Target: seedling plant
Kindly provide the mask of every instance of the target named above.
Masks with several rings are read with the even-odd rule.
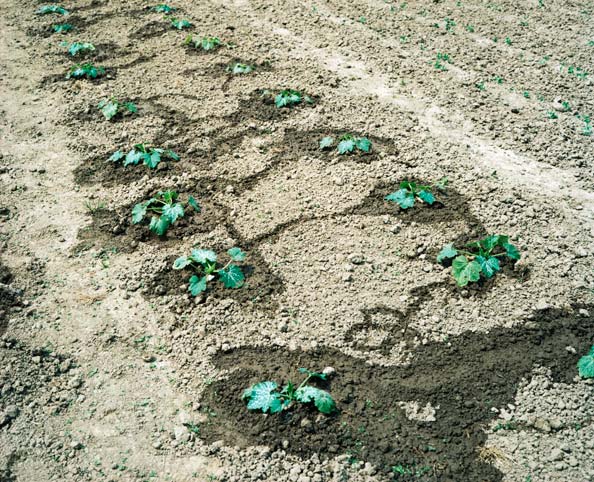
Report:
[[[68,48],[68,52],[71,56],[75,56],[81,53],[86,53],[91,52],[96,50],[94,45],[89,42],[77,42],[79,41],[69,44],[66,42],[62,42],[61,45]]]
[[[594,346],[592,346],[588,354],[581,357],[577,364],[579,375],[584,378],[594,378]]]
[[[64,15],[65,16],[69,14],[69,11],[62,7],[54,4],[55,5],[49,5],[41,6],[35,13],[39,15],[54,14]]]
[[[137,107],[134,103],[130,102],[122,102],[114,97],[109,98],[111,99],[106,99],[99,102],[98,107],[106,119],[110,120],[119,114],[122,114],[126,112],[132,113],[136,113],[138,111]]]
[[[168,158],[177,162],[180,158],[174,151],[151,147],[141,143],[135,145],[127,154],[119,150],[113,153],[109,160],[113,162],[118,162],[122,161],[124,167],[131,165],[138,165],[142,160],[142,163],[151,169],[156,168],[163,158]]]
[[[185,28],[190,28],[193,24],[189,21],[184,19],[171,18],[170,21],[172,26],[177,29],[180,30],[187,29]]]
[[[244,283],[245,277],[241,267],[236,264],[245,260],[247,254],[237,247],[227,250],[230,260],[222,267],[217,269],[217,255],[214,251],[206,249],[192,249],[190,256],[182,256],[176,259],[173,265],[173,269],[180,270],[187,267],[191,268],[194,272],[189,281],[189,285],[188,289],[193,296],[196,296],[207,289],[208,283],[216,279],[223,283],[225,288],[240,288]]]
[[[417,200],[421,201],[429,205],[433,205],[435,201],[435,197],[433,193],[434,187],[443,191],[448,181],[446,177],[433,186],[425,185],[421,185],[411,181],[402,181],[400,184],[400,189],[388,195],[384,198],[385,200],[397,203],[401,209],[405,209],[412,208]]]
[[[183,43],[186,45],[190,45],[197,49],[205,51],[211,51],[215,50],[221,46],[226,45],[217,37],[213,36],[197,37],[193,37],[192,35],[188,35]]]
[[[306,95],[302,95],[299,91],[291,89],[287,89],[281,91],[275,96],[274,101],[277,108],[287,107],[291,107],[299,104],[304,101],[310,104],[314,102],[312,98]]]
[[[72,66],[66,77],[68,79],[72,78],[77,79],[85,78],[90,79],[94,79],[99,77],[105,74],[105,69],[101,67],[97,67],[90,63],[83,64],[79,64]]]
[[[70,31],[74,28],[73,25],[67,23],[65,24],[56,24],[52,26],[52,30],[56,33],[66,33]]]
[[[157,195],[146,201],[136,204],[132,210],[132,220],[133,224],[137,224],[143,221],[148,214],[156,214],[151,217],[149,227],[150,230],[159,236],[163,236],[167,231],[169,227],[175,223],[177,219],[183,218],[185,215],[184,205],[177,201],[179,193],[169,190],[164,192],[158,191]],[[202,211],[194,197],[190,196],[187,204],[197,212]]]
[[[437,256],[437,260],[440,264],[449,259],[453,259],[452,264],[452,274],[459,287],[464,287],[470,282],[478,282],[482,276],[488,279],[492,278],[501,269],[500,258],[507,258],[513,261],[520,260],[520,254],[517,248],[509,242],[509,237],[505,235],[491,235],[481,240],[470,243],[464,246],[465,249],[455,247],[453,243],[447,244]]]
[[[163,13],[168,14],[173,12],[177,9],[166,4],[159,4],[153,7],[152,6],[152,10],[159,13]]]
[[[246,74],[250,73],[254,71],[254,67],[250,65],[241,63],[233,63],[227,67],[227,71],[233,74]]]
[[[299,372],[307,376],[297,388],[290,380],[279,392],[277,383],[273,381],[265,381],[257,383],[244,391],[242,398],[247,401],[247,408],[250,410],[260,410],[264,413],[270,412],[272,414],[277,413],[290,408],[296,403],[307,404],[313,402],[315,406],[321,413],[330,414],[336,410],[336,406],[332,397],[328,392],[307,384],[311,379],[316,378],[323,380],[327,379],[326,373],[319,373],[311,371],[305,368],[299,368]]]
[[[340,155],[352,153],[358,150],[364,153],[368,153],[371,151],[372,145],[371,141],[366,137],[357,137],[350,134],[344,134],[338,139],[337,150]],[[320,144],[319,143],[320,149],[327,149],[333,147],[335,143],[335,138],[327,136],[321,139]]]

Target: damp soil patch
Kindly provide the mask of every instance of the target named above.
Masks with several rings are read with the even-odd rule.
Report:
[[[348,453],[352,459],[369,461],[388,474],[393,466],[399,465],[427,472],[423,480],[483,482],[502,481],[503,473],[478,458],[478,449],[484,445],[487,435],[484,430],[497,415],[490,409],[512,403],[521,380],[530,378],[532,369],[538,365],[550,368],[555,381],[570,383],[577,374],[576,361],[594,343],[594,317],[577,315],[578,308],[586,308],[590,314],[594,306],[574,306],[571,311],[548,310],[537,312],[524,325],[513,328],[496,328],[487,333],[467,332],[449,339],[447,343],[434,342],[414,348],[410,365],[387,367],[369,365],[364,360],[348,356],[334,349],[328,349],[306,352],[277,347],[248,347],[216,355],[213,360],[218,369],[230,370],[227,377],[209,386],[203,395],[202,402],[208,412],[217,414],[201,425],[201,436],[207,443],[222,439],[232,446],[267,445],[280,450],[288,441],[287,452],[304,457],[318,454],[327,458]],[[282,383],[296,378],[298,367],[320,370],[328,366],[336,368],[336,375],[324,386],[337,401],[339,412],[332,416],[321,416],[311,407],[296,407],[277,415],[265,415],[248,411],[241,397],[242,391],[257,381],[272,380]],[[421,408],[429,405],[435,409],[435,421],[417,421],[408,419],[402,405],[417,402]],[[568,345],[576,349],[576,354],[567,350]]]
[[[398,155],[398,150],[391,139],[372,136],[356,131],[336,130],[330,131],[321,129],[306,131],[292,129],[288,129],[285,133],[284,138],[282,143],[288,155],[301,157],[308,156],[320,159],[325,159],[329,162],[335,162],[352,161],[360,163],[370,163],[379,159],[380,155]],[[354,152],[346,154],[339,154],[336,148],[336,144],[341,137],[346,134],[349,134],[355,137],[366,137],[370,140],[372,145],[371,152],[367,153],[361,151],[357,149]],[[331,148],[321,149],[319,144],[323,137],[332,137],[335,141],[335,145]]]
[[[133,252],[142,243],[150,243],[167,244],[178,243],[180,239],[197,234],[210,232],[225,221],[225,211],[209,198],[202,197],[197,194],[180,192],[180,199],[185,205],[188,195],[194,195],[197,199],[202,211],[197,212],[189,206],[184,207],[185,215],[170,226],[165,235],[159,237],[148,228],[151,216],[150,211],[141,223],[133,224],[131,214],[134,203],[116,210],[111,210],[100,208],[91,213],[91,224],[81,229],[78,234],[79,246],[74,249],[80,251],[81,247],[89,248],[92,244],[103,248],[114,248],[122,252]],[[151,197],[149,193],[145,198],[137,200],[141,202]]]
[[[8,322],[8,315],[11,309],[20,304],[20,298],[22,294],[21,290],[17,289],[12,286],[13,276],[9,268],[0,262],[0,337],[4,334],[7,328]]]
[[[235,289],[226,288],[218,281],[210,282],[207,290],[202,297],[203,301],[206,305],[214,300],[234,299],[243,309],[249,307],[259,311],[275,312],[278,308],[277,296],[284,291],[284,284],[281,278],[274,274],[267,263],[257,250],[253,249],[248,251],[246,261],[240,264],[245,276],[245,281],[242,287]],[[168,257],[167,262],[168,268],[156,272],[147,283],[150,288],[147,298],[163,295],[179,295],[187,293],[187,284],[193,273],[190,269],[178,270],[173,270],[172,266],[176,257]],[[218,253],[226,253],[224,248],[218,249],[212,248]]]

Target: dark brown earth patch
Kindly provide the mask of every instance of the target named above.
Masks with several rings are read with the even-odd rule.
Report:
[[[400,476],[398,480],[493,482],[502,481],[503,473],[479,458],[478,450],[486,442],[485,428],[497,415],[490,409],[512,403],[521,380],[530,378],[534,366],[550,367],[555,382],[571,383],[577,373],[576,361],[594,343],[594,318],[590,315],[580,318],[576,313],[580,307],[592,312],[593,306],[574,306],[571,311],[549,310],[539,311],[522,325],[512,328],[496,328],[487,333],[468,332],[449,338],[448,343],[431,342],[414,348],[410,365],[386,367],[369,365],[364,360],[348,356],[335,349],[309,351],[290,351],[284,347],[248,347],[216,355],[213,362],[220,369],[230,370],[228,378],[211,384],[201,400],[211,416],[208,422],[201,425],[201,436],[207,443],[222,439],[232,446],[266,445],[282,450],[284,441],[288,442],[287,452],[308,458],[315,453],[325,458],[348,453],[352,460],[368,460],[389,474],[394,466],[399,465],[418,471],[419,476]],[[336,368],[336,376],[320,386],[330,391],[337,402],[339,412],[332,416],[318,415],[312,407],[295,407],[280,414],[267,416],[247,410],[241,396],[243,390],[258,381],[271,380],[283,383],[290,379],[298,381],[298,367],[320,370],[327,366]],[[407,418],[399,402],[418,402],[422,408],[429,402],[436,410],[436,422],[414,421]],[[567,345],[576,348],[575,354],[567,350]]]
[[[178,243],[179,239],[199,233],[208,233],[225,221],[224,212],[217,203],[213,202],[209,193],[186,193],[179,191],[179,201],[184,204],[185,215],[174,223],[163,236],[158,236],[149,229],[151,213],[139,224],[133,224],[131,212],[136,202],[115,210],[110,210],[101,208],[91,212],[92,220],[90,225],[80,230],[78,236],[80,243],[87,248],[93,243],[101,248],[113,247],[123,252],[129,252],[135,250],[140,243],[152,243],[165,244]],[[197,212],[187,205],[187,200],[190,195],[195,196],[202,210]],[[149,193],[137,202],[142,202],[150,198],[153,193]]]
[[[13,281],[13,276],[10,270],[2,263],[0,263],[0,336],[2,336],[6,331],[8,324],[8,314],[12,308],[20,304],[20,298],[22,294],[21,290],[15,288],[11,285]]]
[[[245,282],[242,287],[235,289],[227,289],[217,280],[211,281],[203,298],[205,304],[211,303],[215,300],[233,299],[243,308],[251,308],[261,311],[273,312],[277,310],[278,304],[275,297],[284,291],[283,280],[273,273],[267,263],[257,250],[253,249],[249,251],[245,262],[240,264],[245,276]],[[193,273],[190,269],[177,270],[171,268],[176,257],[171,257],[167,260],[169,268],[156,272],[148,282],[148,286],[153,288],[153,292],[148,294],[148,298],[168,294],[185,294],[187,289],[182,290],[181,286],[186,286]],[[226,250],[223,246],[219,248],[207,247],[216,251],[223,263],[226,262]],[[179,255],[188,254],[179,252]]]
[[[339,162],[347,160],[363,163],[370,163],[377,160],[380,155],[398,155],[398,150],[393,140],[369,135],[355,130],[324,130],[320,129],[307,131],[302,131],[293,129],[289,129],[285,133],[283,141],[283,146],[286,151],[287,155],[301,157],[308,156],[327,160],[330,162]],[[339,138],[346,134],[350,134],[356,137],[366,137],[372,142],[372,147],[371,152],[367,153],[357,150],[355,152],[347,154],[339,154],[336,148]],[[328,136],[335,140],[335,146],[328,149],[321,149],[319,146],[321,139]]]
[[[163,20],[159,21],[151,21],[147,23],[127,36],[131,39],[137,40],[142,39],[148,39],[163,35],[167,32],[172,28],[166,21]]]

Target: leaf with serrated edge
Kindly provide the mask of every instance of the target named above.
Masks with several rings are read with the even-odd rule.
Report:
[[[172,224],[179,218],[183,218],[185,213],[183,207],[179,202],[174,204],[166,204],[163,208],[162,214],[167,216],[170,220]]]
[[[253,385],[248,389],[244,391],[242,398],[248,400],[247,408],[250,410],[260,410],[265,413],[269,411],[273,414],[280,412],[283,408],[282,398],[276,390],[278,386],[275,382],[269,381],[265,381]]]
[[[245,260],[247,254],[240,249],[242,248],[237,247],[233,247],[227,251],[232,260],[240,262]]]
[[[465,287],[470,282],[475,282],[480,279],[481,265],[476,261],[470,261],[465,256],[461,255],[454,259],[452,266],[452,273],[459,287]]]
[[[334,139],[331,137],[327,136],[327,137],[322,138],[319,144],[320,149],[326,149],[332,147],[332,146],[334,143]]]
[[[192,260],[200,264],[204,264],[208,262],[213,263],[217,261],[217,256],[215,252],[211,250],[203,249],[192,249],[191,256]]]
[[[125,157],[124,153],[118,150],[113,153],[108,160],[114,162],[116,162],[120,160]]]
[[[150,154],[151,155],[145,155],[144,158],[144,164],[148,166],[151,170],[157,167],[161,160],[161,155],[157,150],[153,150]]]
[[[245,277],[240,267],[235,265],[232,265],[227,268],[219,271],[218,274],[220,279],[223,283],[226,288],[234,288],[232,289],[240,288],[244,283]]]
[[[173,269],[178,270],[179,270],[183,269],[191,264],[191,260],[186,256],[182,256],[180,257],[179,257],[175,260],[173,265]]]
[[[143,155],[143,153],[134,149],[130,151],[129,151],[125,158],[123,165],[126,166],[131,165],[129,164],[137,165],[140,161]]]
[[[430,205],[431,205],[435,202],[435,198],[433,194],[430,192],[425,190],[421,190],[418,194],[419,198],[426,203]]]
[[[149,203],[150,205],[150,200],[145,202],[139,203],[134,206],[132,210],[132,220],[133,224],[137,224],[141,222],[146,214]]]
[[[447,259],[453,258],[457,256],[458,252],[454,246],[453,243],[448,243],[450,244],[445,245],[440,252],[437,257],[437,262],[440,263]]]
[[[101,107],[101,111],[106,119],[109,120],[115,116],[118,112],[118,105],[116,102],[108,101]]]
[[[594,378],[594,346],[592,346],[589,353],[585,356],[581,357],[577,364],[578,370],[579,375],[583,378]]]
[[[371,142],[368,138],[364,137],[356,140],[356,144],[357,148],[366,153],[370,152],[371,148]]]
[[[325,414],[331,414],[335,409],[335,402],[329,393],[325,391],[309,385],[306,385],[296,390],[295,395],[296,400],[305,403],[314,402],[314,404],[319,411]]]
[[[188,199],[188,205],[193,208],[196,212],[201,212],[201,208],[196,199],[192,196],[191,195]]]
[[[396,203],[403,209],[407,209],[413,207],[415,203],[415,199],[413,194],[409,191],[405,189],[401,189],[397,191],[386,196],[385,199]]]
[[[170,226],[171,222],[168,216],[162,216],[158,217],[154,217],[152,218],[149,226],[150,230],[154,232],[159,236],[163,236],[166,232]]]
[[[353,151],[355,146],[355,141],[352,139],[345,139],[341,141],[340,141],[337,147],[339,154],[344,154],[349,153]]]
[[[200,277],[193,275],[189,281],[189,285],[188,290],[191,292],[192,296],[196,296],[200,293],[205,291],[207,287],[207,280],[206,276]]]
[[[475,259],[481,267],[481,271],[482,271],[486,278],[490,278],[494,276],[496,272],[500,270],[500,264],[498,258],[494,257],[490,257],[486,258],[482,256],[477,256]]]
[[[519,251],[513,244],[509,243],[506,243],[502,246],[505,250],[508,257],[513,260],[519,260],[521,257]]]

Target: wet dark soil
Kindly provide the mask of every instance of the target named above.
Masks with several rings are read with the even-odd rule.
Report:
[[[14,288],[11,284],[13,280],[13,276],[11,272],[4,264],[0,263],[0,337],[4,334],[6,330],[8,322],[8,314],[11,308],[19,304],[19,299],[22,292],[18,289]]]
[[[491,409],[513,402],[519,383],[529,376],[535,366],[549,367],[556,381],[571,383],[576,374],[576,360],[594,343],[594,316],[580,317],[575,313],[583,306],[575,306],[572,311],[547,310],[538,312],[522,325],[512,328],[496,328],[487,333],[467,332],[449,339],[447,343],[434,342],[413,348],[411,365],[387,367],[369,365],[364,360],[348,356],[333,348],[308,352],[290,351],[283,347],[247,347],[215,356],[213,362],[220,369],[230,370],[227,379],[216,382],[207,389],[202,401],[215,416],[201,426],[201,437],[210,442],[223,438],[229,445],[268,445],[275,449],[282,448],[283,441],[288,441],[287,452],[306,457],[316,454],[328,457],[348,453],[353,460],[370,461],[388,474],[398,464],[423,476],[400,476],[399,480],[432,480],[452,482],[502,481],[503,474],[479,458],[477,451],[486,441],[485,427],[496,415]],[[337,403],[339,412],[331,416],[319,416],[312,407],[295,407],[281,414],[268,416],[248,411],[240,397],[243,390],[258,381],[271,380],[283,383],[290,379],[298,381],[298,367],[320,370],[327,366],[336,368],[336,376],[320,386],[330,391]],[[436,409],[436,421],[414,421],[407,418],[399,403],[416,401],[422,407],[429,403]],[[575,347],[577,355],[567,351],[566,346]],[[402,335],[405,341],[412,333]]]

